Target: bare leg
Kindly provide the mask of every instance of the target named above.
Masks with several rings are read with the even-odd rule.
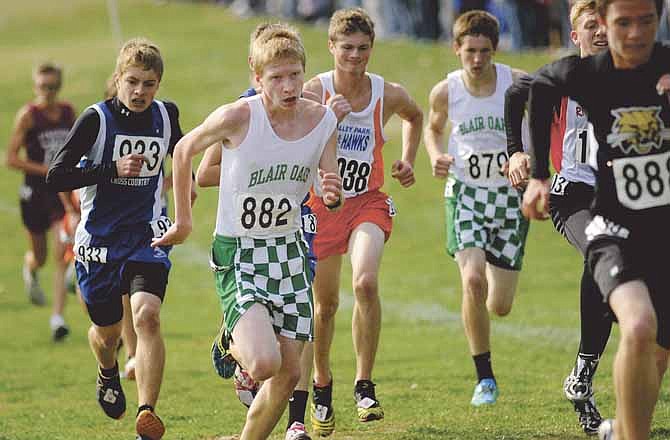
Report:
[[[484,251],[477,248],[468,248],[456,253],[456,260],[460,269],[463,292],[462,313],[462,319],[471,354],[476,355],[490,351],[490,321],[486,305],[488,292],[488,285],[486,275],[486,264]]]
[[[363,223],[352,232],[349,243],[351,256],[353,287],[355,299],[352,322],[352,334],[357,363],[356,380],[371,380],[381,329],[381,306],[378,288],[378,277],[384,243],[384,233],[377,225],[370,223]]]
[[[130,300],[133,316],[134,327],[137,333],[136,376],[138,392],[138,404],[155,407],[162,382],[165,359],[165,346],[160,330],[160,315],[161,301],[159,297],[147,292],[135,292]],[[121,328],[121,322],[118,327]]]
[[[136,375],[135,366],[136,360],[135,358],[137,346],[137,335],[134,328],[129,294],[124,294],[122,297],[123,311],[122,328],[122,332],[121,336],[126,354],[126,360],[122,376],[130,380],[135,380]]]
[[[645,440],[649,438],[652,417],[660,386],[656,344],[657,320],[646,285],[640,281],[632,281],[620,285],[612,291],[609,302],[619,321],[621,337],[614,363],[614,374],[616,397],[616,438],[628,440]]]
[[[488,311],[502,317],[508,315],[511,310],[518,283],[519,271],[508,270],[497,267],[487,263],[486,268],[486,274],[488,285],[488,295],[486,304]]]
[[[65,260],[65,246],[60,239],[59,234],[60,223],[56,223],[52,228],[54,261],[55,263],[54,270],[53,299],[54,297],[52,315],[55,316],[63,316],[66,299],[65,275],[68,264]]]
[[[299,379],[300,373],[300,357],[303,346],[302,342],[275,335],[267,308],[259,304],[254,304],[242,316],[233,330],[233,338],[236,348],[236,355],[255,381],[265,381],[247,413],[247,419],[241,435],[241,440],[259,440],[267,438],[283,413],[289,398]]]
[[[314,325],[315,329],[314,356],[314,380],[317,385],[326,386],[331,380],[330,361],[330,350],[334,334],[334,321],[339,302],[339,294],[341,263],[342,257],[338,255],[329,257],[319,261],[316,267],[316,277],[313,285],[315,309]]]
[[[105,369],[110,369],[114,367],[117,361],[116,352],[121,331],[121,323],[120,322],[107,326],[102,327],[92,324],[89,330],[88,335],[89,343],[99,365]]]

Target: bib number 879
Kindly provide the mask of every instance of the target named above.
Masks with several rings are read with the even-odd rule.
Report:
[[[499,176],[504,176],[502,169],[504,165],[508,160],[507,153],[503,151],[503,152],[482,153],[480,154],[473,153],[468,159],[468,169],[471,179],[488,179],[492,177],[492,172],[495,173],[497,172]],[[494,163],[494,167],[490,166]]]
[[[242,203],[242,208],[241,223],[243,227],[248,230],[258,226],[262,228],[279,227],[284,226],[288,224],[288,220],[286,216],[292,209],[291,204],[288,198],[281,198],[275,207],[275,199],[268,197],[258,201],[253,197],[246,197]]]

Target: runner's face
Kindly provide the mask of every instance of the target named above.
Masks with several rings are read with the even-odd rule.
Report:
[[[361,74],[366,71],[368,62],[372,51],[372,42],[369,36],[361,32],[357,32],[349,35],[343,34],[338,35],[336,41],[328,40],[329,49],[334,58],[335,66],[337,70],[357,74]]]
[[[599,24],[597,12],[593,11],[583,13],[579,18],[578,16],[576,29],[571,32],[571,36],[573,43],[579,47],[581,56],[584,57],[597,54],[607,48],[607,38],[604,24]]]
[[[605,21],[609,46],[614,61],[615,67],[628,69],[637,67],[648,60],[652,51],[658,24],[658,18],[654,1],[650,0],[615,0],[607,7]]]
[[[60,89],[60,76],[56,73],[41,73],[36,75],[34,85],[34,91],[35,95],[39,101],[50,103],[54,102]]]
[[[158,90],[160,81],[156,72],[152,70],[145,70],[138,66],[129,66],[117,80],[118,99],[129,109],[134,112],[141,112],[147,109],[151,105]]]
[[[257,75],[256,79],[262,90],[265,97],[269,99],[273,107],[278,107],[282,109],[291,109],[295,108],[300,97],[304,81],[304,70],[300,61],[291,58],[276,61],[265,66],[261,75]]]
[[[462,66],[468,76],[472,78],[480,78],[490,71],[492,67],[492,60],[495,53],[491,40],[487,37],[480,35],[475,36],[467,35],[462,40],[462,44],[455,43],[454,48],[456,55],[460,58]]]

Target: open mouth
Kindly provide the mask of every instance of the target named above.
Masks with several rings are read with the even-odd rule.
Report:
[[[606,47],[608,46],[608,42],[606,40],[604,41],[594,41],[593,45],[597,47]]]
[[[297,102],[297,97],[291,97],[287,98],[284,98],[283,101],[286,104],[295,104],[293,103]]]
[[[143,107],[145,104],[145,100],[141,99],[133,99],[132,101],[131,99],[131,104],[136,107]]]

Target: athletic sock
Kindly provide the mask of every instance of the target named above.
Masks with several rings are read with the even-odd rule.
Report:
[[[101,376],[106,379],[109,379],[118,375],[119,373],[118,367],[118,363],[115,363],[114,367],[107,369],[100,367],[99,366],[99,371]]]
[[[150,405],[146,404],[139,406],[137,412],[137,416],[144,410],[149,410],[150,412],[154,412],[154,407]]]
[[[585,266],[580,285],[580,312],[581,330],[580,353],[593,354],[598,357],[603,353],[611,332],[612,325],[612,321],[608,313],[609,309],[603,299],[599,289],[588,269]]]
[[[299,390],[295,390],[292,396],[289,400],[289,409],[288,422],[287,429],[289,429],[294,422],[301,422],[304,426],[305,420],[305,414],[308,397],[308,391]]]
[[[478,381],[479,382],[483,379],[488,378],[495,379],[492,369],[491,356],[491,352],[490,351],[473,356],[474,361],[477,373]]]

